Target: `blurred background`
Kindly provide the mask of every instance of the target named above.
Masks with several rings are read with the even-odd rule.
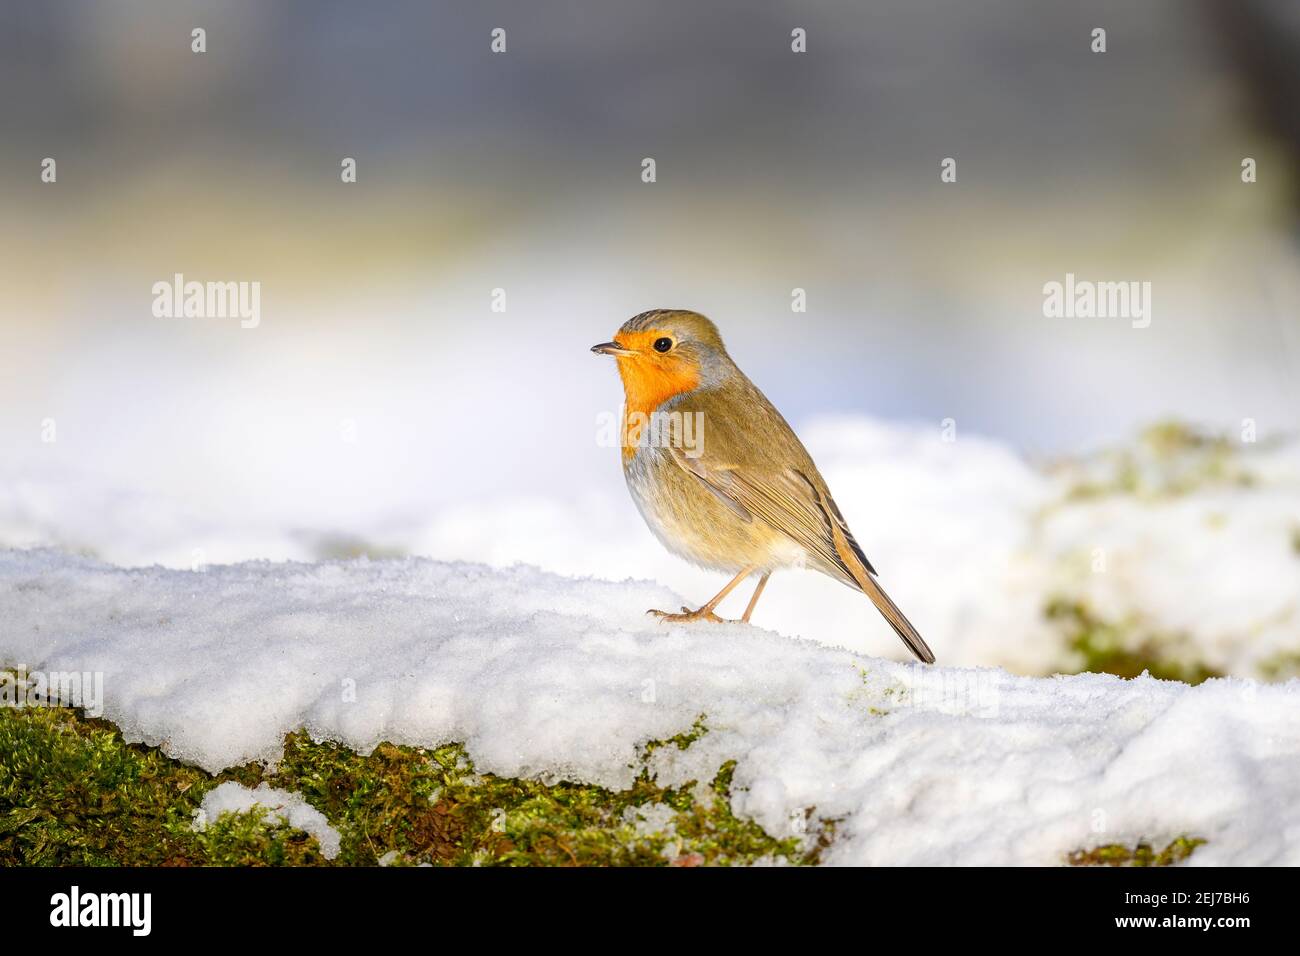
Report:
[[[696,308],[717,320],[734,357],[803,433],[817,459],[842,462],[841,504],[872,559],[916,606],[966,580],[946,609],[915,611],[967,663],[1008,663],[995,638],[964,641],[957,633],[981,612],[989,635],[1041,624],[1046,587],[1023,583],[1028,522],[1055,493],[1042,485],[1045,466],[1131,440],[1154,421],[1237,437],[1248,418],[1265,441],[1292,434],[1300,404],[1300,7],[1293,2],[900,2],[526,3],[8,0],[0,15],[0,546],[53,545],[131,564],[409,554],[543,565],[563,572],[655,577],[702,599],[717,583],[662,556],[625,497],[616,451],[596,443],[597,419],[622,399],[612,364],[587,353],[629,316],[652,307]],[[882,632],[849,596],[794,588],[781,597],[768,625],[882,652]],[[1121,319],[1045,318],[1042,286],[1066,277],[1152,283],[1150,327]],[[185,279],[261,283],[261,323],[152,315],[154,282]],[[990,565],[1026,608],[1013,623],[988,608]],[[1271,521],[1284,539],[1300,516],[1289,484]],[[356,158],[357,182],[340,182],[343,158]],[[43,158],[57,160],[57,183],[41,182]],[[945,157],[957,160],[957,182],[940,182]],[[795,27],[807,30],[807,53],[790,50]],[[791,312],[792,289],[806,290],[807,312]],[[1257,161],[1257,182],[1242,183],[1243,158]],[[191,52],[193,28],[206,30],[206,53]],[[655,158],[657,182],[642,182],[643,158]],[[492,29],[505,29],[506,52],[491,52]],[[1106,29],[1106,53],[1091,51],[1096,27]],[[1293,578],[1273,579],[1283,608]],[[954,420],[957,441],[943,444],[943,420]],[[805,601],[828,602],[811,624]]]

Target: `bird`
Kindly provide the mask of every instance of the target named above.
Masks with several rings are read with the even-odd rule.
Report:
[[[772,572],[783,568],[810,567],[866,595],[916,658],[928,664],[936,660],[929,646],[879,584],[876,571],[863,552],[807,450],[776,408],[731,359],[715,324],[697,311],[657,308],[632,317],[619,328],[612,341],[591,346],[591,352],[614,357],[625,393],[620,443],[623,471],[630,494],[651,531],[669,551],[695,565],[735,575],[719,593],[694,611],[684,606],[679,614],[653,609],[646,613],[671,622],[723,621],[714,610],[745,578],[758,574],[758,583],[740,621],[748,624]]]

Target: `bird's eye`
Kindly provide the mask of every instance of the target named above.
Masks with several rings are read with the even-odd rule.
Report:
[[[672,339],[667,337],[663,337],[656,340],[653,344],[653,348],[658,352],[665,353],[671,349],[673,345]]]

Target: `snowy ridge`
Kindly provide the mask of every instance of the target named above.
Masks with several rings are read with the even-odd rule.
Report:
[[[949,665],[1004,667],[1014,673],[1038,675],[1079,668],[1082,660],[1069,649],[1069,630],[1044,615],[1057,598],[1084,606],[1100,621],[1123,626],[1132,647],[1155,638],[1162,654],[1237,676],[1287,677],[1300,672],[1300,441],[1219,444],[1189,439],[1156,455],[1142,439],[1109,453],[1065,460],[1050,468],[1029,462],[1002,443],[968,434],[946,443],[935,429],[842,416],[799,428],[856,534],[890,594]],[[479,562],[500,568],[529,563],[566,576],[654,580],[699,603],[725,582],[672,556],[654,540],[626,493],[614,456],[599,455],[600,473],[588,483],[577,479],[565,494],[534,492],[396,509],[385,520],[337,526],[324,513],[299,525],[283,515],[245,514],[248,500],[223,493],[191,502],[119,487],[92,475],[0,461],[0,547],[50,547],[96,555],[118,566],[161,565],[183,569],[257,559],[310,561],[368,553]],[[813,571],[774,575],[754,619],[761,626],[861,653],[906,655],[886,623],[863,596]],[[302,509],[333,500],[310,492],[313,478],[286,484]],[[1178,493],[1141,493],[1168,484],[1177,477]],[[1112,491],[1080,496],[1087,485]]]
[[[1278,685],[1219,679],[1199,686],[1098,676],[1023,679],[995,669],[913,668],[741,625],[667,626],[644,616],[646,607],[677,607],[683,600],[658,585],[567,578],[522,566],[506,569],[414,559],[311,564],[253,562],[192,572],[156,568],[124,569],[52,551],[0,551],[0,664],[52,671],[103,671],[104,714],[127,735],[211,770],[279,755],[284,733],[300,727],[365,752],[383,740],[429,746],[461,740],[480,771],[627,786],[639,744],[685,731],[702,713],[710,730],[686,750],[659,748],[653,764],[663,782],[710,778],[726,759],[737,760],[733,808],[782,836],[804,815],[842,820],[825,862],[869,864],[1056,864],[1071,850],[1145,838],[1158,845],[1184,834],[1205,839],[1192,864],[1300,864],[1300,680]]]

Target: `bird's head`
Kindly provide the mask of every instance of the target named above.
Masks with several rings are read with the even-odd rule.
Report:
[[[715,325],[705,316],[687,310],[652,310],[638,315],[624,323],[612,341],[593,346],[591,352],[615,356],[629,403],[650,410],[675,395],[693,390],[703,384],[715,384],[725,374],[730,363],[720,335]]]

